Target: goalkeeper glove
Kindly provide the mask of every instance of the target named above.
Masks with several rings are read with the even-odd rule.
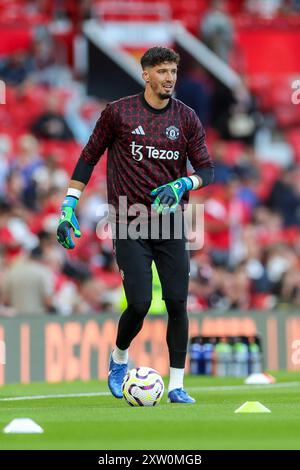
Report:
[[[162,213],[175,212],[179,204],[182,197],[185,192],[190,190],[193,188],[193,184],[192,180],[188,177],[183,177],[176,180],[161,186],[155,189],[151,192],[151,196],[156,197],[152,205],[152,206],[157,213]]]
[[[78,202],[78,200],[72,196],[66,196],[61,208],[61,213],[58,225],[57,232],[57,240],[64,248],[68,249],[72,249],[76,246],[71,237],[71,228],[73,229],[75,237],[79,238],[81,235],[79,224],[76,216],[74,211]]]

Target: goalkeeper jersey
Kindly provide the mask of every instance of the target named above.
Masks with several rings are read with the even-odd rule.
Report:
[[[153,199],[150,194],[154,188],[187,175],[187,157],[195,170],[205,167],[213,167],[205,142],[205,134],[202,124],[194,111],[177,99],[170,98],[166,108],[159,110],[151,107],[144,98],[144,93],[126,97],[108,104],[102,113],[96,124],[92,134],[81,154],[81,158],[91,165],[96,165],[103,153],[108,149],[107,170],[107,182],[108,202],[113,205],[118,215],[120,196],[126,196],[128,206],[139,203],[149,208]],[[188,193],[184,193],[181,205],[188,202]]]

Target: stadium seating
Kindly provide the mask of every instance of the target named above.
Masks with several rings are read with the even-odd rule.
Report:
[[[236,30],[236,45],[247,73],[247,79],[259,105],[259,110],[274,121],[275,130],[281,129],[294,152],[294,163],[300,165],[300,106],[291,104],[291,82],[295,77],[294,71],[288,69],[298,63],[298,55],[290,51],[284,63],[276,64],[276,57],[266,57],[266,62],[256,60],[257,42],[250,42],[255,32],[257,41],[271,30],[274,37],[280,38],[280,31],[286,31],[288,43],[295,47],[293,35],[297,36],[300,23],[299,15],[280,16],[270,19],[256,17],[254,26],[252,16],[244,12],[243,1],[233,0],[226,3]],[[249,230],[254,233],[252,245],[258,245],[257,261],[266,268],[270,249],[278,244],[285,244],[296,254],[299,241],[299,226],[285,226],[279,215],[269,209],[269,197],[276,181],[283,179],[284,169],[275,162],[261,160],[252,147],[248,163],[251,168],[257,172],[256,179],[238,180],[237,188],[258,201],[258,208],[262,205],[266,213],[262,222],[255,222],[256,206],[249,208],[240,199],[234,185],[220,184],[192,194],[192,200],[200,201],[211,199],[213,207],[222,208],[227,215],[241,202],[243,215],[237,223],[245,253],[247,249],[245,239]],[[32,86],[29,82],[18,87],[6,86],[6,106],[0,106],[0,135],[9,145],[3,158],[10,169],[17,163],[19,137],[30,132],[31,124],[44,110],[48,98],[54,93],[59,97],[60,113],[64,114],[71,92],[67,87],[56,89],[41,84]],[[193,33],[198,35],[199,24],[208,7],[207,0],[127,0],[128,10],[106,9],[102,5],[113,4],[107,0],[93,1],[93,11],[100,20],[145,21],[157,21],[166,17],[180,21]],[[191,311],[214,307],[211,297],[218,295],[223,296],[225,305],[230,305],[229,294],[225,292],[229,277],[238,279],[249,259],[245,258],[241,265],[234,268],[221,264],[225,258],[214,246],[216,231],[220,231],[220,238],[226,239],[229,232],[227,220],[214,220],[211,226],[206,226],[206,242],[202,252],[208,257],[204,263],[200,251],[194,258],[197,273],[207,264],[207,271],[213,273],[203,286],[211,289],[212,296],[202,293],[202,277],[195,275],[189,303]],[[55,2],[49,1],[43,2],[44,10],[33,9],[30,13],[24,0],[2,0],[0,26],[0,56],[4,57],[19,49],[29,51],[33,38],[33,26],[38,25],[47,25],[56,17]],[[121,281],[115,266],[105,266],[102,254],[103,243],[95,236],[94,227],[88,227],[73,252],[62,255],[74,266],[83,264],[94,278],[100,280],[109,289],[118,289]],[[35,210],[22,206],[25,202],[4,186],[4,196],[11,197],[14,204],[24,208],[24,219],[30,233],[35,235],[49,227],[53,227],[53,219],[59,211],[60,195],[58,188],[41,198]],[[71,175],[83,145],[73,141],[48,140],[40,139],[38,152],[44,163],[51,162],[52,156],[57,170],[62,169]],[[230,172],[236,172],[242,157],[249,149],[244,141],[238,140],[221,141],[213,121],[206,131],[208,147],[212,149],[219,144],[221,161]],[[249,305],[232,303],[232,308],[248,308],[265,309],[271,307],[274,300],[273,285],[267,293],[258,291],[251,286],[245,297],[249,298]],[[101,159],[86,189],[83,202],[98,194],[106,175],[106,154]],[[72,38],[80,27],[81,15],[77,2],[64,1],[65,17],[71,19],[71,32],[67,39],[69,55],[72,55]],[[14,238],[7,223],[3,222],[0,231],[0,240],[6,260],[20,252],[21,247]],[[56,273],[56,288],[58,292],[67,281],[74,282],[80,289],[80,281],[70,274],[61,272]],[[90,111],[82,107],[82,118]],[[136,57],[143,49],[136,46]],[[219,285],[210,284],[214,276]],[[143,6],[136,9],[137,2]],[[277,216],[274,227],[270,228]],[[109,252],[112,248],[104,247]],[[280,296],[275,302],[280,302]]]

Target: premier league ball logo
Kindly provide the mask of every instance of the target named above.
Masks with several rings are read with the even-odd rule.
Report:
[[[171,140],[177,140],[179,136],[179,129],[177,127],[173,126],[168,126],[170,127],[166,128],[166,136]]]

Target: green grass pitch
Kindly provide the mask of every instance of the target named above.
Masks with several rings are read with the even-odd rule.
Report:
[[[156,449],[179,450],[192,449],[196,450],[215,449],[300,449],[300,373],[274,373],[277,378],[277,384],[270,386],[243,386],[243,379],[221,378],[185,377],[185,388],[198,400],[195,405],[168,404],[166,392],[159,406],[152,408],[133,408],[127,405],[124,400],[117,400],[110,395],[105,383],[96,381],[53,384],[38,383],[25,385],[7,385],[0,388],[0,449],[92,449],[103,450],[122,449],[150,450]],[[29,435],[3,434],[3,429],[13,418],[31,418],[44,428],[44,434]],[[271,413],[255,414],[235,414],[234,411],[246,401],[259,401],[271,410]],[[10,400],[15,397],[26,397],[29,399]],[[43,398],[28,398],[40,395]]]

